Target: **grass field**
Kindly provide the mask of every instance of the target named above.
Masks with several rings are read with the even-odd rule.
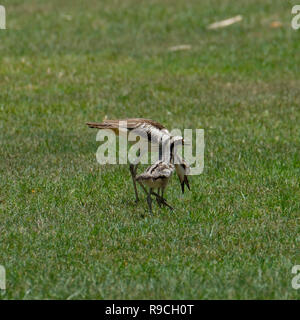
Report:
[[[291,9],[294,2],[279,0],[200,0],[88,0],[40,1],[1,0],[7,11],[7,30],[0,31],[0,265],[5,266],[7,274],[7,290],[0,293],[2,299],[297,299],[300,292],[292,288],[292,266],[300,263],[299,236],[300,49],[300,32],[291,28]],[[191,177],[191,191],[182,196],[177,179],[173,179],[167,191],[167,200],[177,209],[173,212],[155,207],[153,217],[148,214],[145,196],[136,207],[128,166],[100,166],[94,157],[99,143],[95,141],[97,131],[86,128],[85,121],[101,121],[105,116],[109,118],[130,117],[152,118],[171,128],[203,128],[205,132],[205,168],[202,175]],[[207,24],[242,14],[244,20],[225,29],[207,30]],[[172,52],[167,48],[183,44],[191,45],[191,50]],[[283,24],[275,28],[270,25],[278,20]]]

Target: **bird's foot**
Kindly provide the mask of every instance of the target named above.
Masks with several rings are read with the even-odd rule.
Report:
[[[161,205],[167,206],[170,210],[174,210],[173,209],[167,202],[166,199],[165,199],[156,193],[154,192],[151,193],[156,197],[156,199],[158,204]]]
[[[160,207],[160,209],[162,204],[161,199],[156,197],[156,200],[159,207]]]

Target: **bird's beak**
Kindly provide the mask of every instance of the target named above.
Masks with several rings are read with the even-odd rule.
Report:
[[[187,186],[187,188],[190,190],[188,191],[192,190],[190,188],[189,182],[186,174],[184,177],[184,181]]]
[[[184,193],[184,185],[185,187],[185,184],[190,191],[190,187],[188,179],[186,175],[185,174],[184,179],[181,184],[182,193]]]

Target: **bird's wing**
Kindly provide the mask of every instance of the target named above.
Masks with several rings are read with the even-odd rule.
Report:
[[[166,129],[163,125],[157,122],[150,119],[136,118],[129,118],[127,119],[106,120],[105,120],[101,123],[88,122],[87,125],[92,128],[97,128],[101,129],[105,128],[116,128],[120,126],[129,129],[134,129],[142,125],[150,125],[160,130]],[[126,121],[126,126],[124,125],[125,123]]]
[[[105,120],[101,123],[90,122],[86,123],[90,128],[107,129],[111,129],[117,134],[119,134],[121,130],[119,129],[128,129],[129,131],[134,130],[135,134],[146,138],[146,139],[152,143],[159,143],[161,140],[163,135],[170,135],[169,131],[161,124],[155,121],[149,119],[137,118],[131,118],[127,119]]]

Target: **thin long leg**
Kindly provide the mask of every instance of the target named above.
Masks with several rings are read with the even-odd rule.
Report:
[[[156,197],[157,202],[166,206],[171,210],[173,210],[173,207],[170,206],[163,197],[164,196],[161,196],[157,193],[152,190],[154,189],[151,189],[150,200],[152,205],[151,193],[152,194]],[[139,181],[138,182],[139,184],[143,190],[146,194],[147,196],[147,200],[149,206],[149,199],[148,201],[149,195],[149,194],[144,185]],[[161,190],[161,194],[163,195],[164,191],[165,190]],[[152,206],[151,207],[152,209]]]
[[[130,172],[132,177],[134,189],[136,198],[136,202],[140,201],[139,200],[138,193],[136,185],[136,178],[135,180],[136,176],[137,168],[138,164],[135,165],[131,164],[130,165]]]
[[[146,194],[147,196],[148,194],[148,192],[142,183],[143,182],[138,181],[139,184],[143,190]]]
[[[149,208],[150,213],[152,214],[152,200],[151,196],[152,192],[152,188],[150,188],[147,198],[147,200]]]
[[[152,191],[151,193],[157,197],[155,198],[158,198],[161,203],[162,204],[170,208],[170,210],[173,210],[173,208],[167,203],[165,199],[158,194]]]
[[[156,197],[156,200],[159,206],[160,208],[161,206],[161,202],[160,198]],[[157,192],[160,197],[160,191],[163,189],[160,188],[159,187]]]
[[[161,197],[163,200],[163,204],[169,207],[171,211],[172,209],[173,211],[173,207],[171,207],[166,201],[164,197],[164,193],[165,189],[163,187],[161,190]]]

